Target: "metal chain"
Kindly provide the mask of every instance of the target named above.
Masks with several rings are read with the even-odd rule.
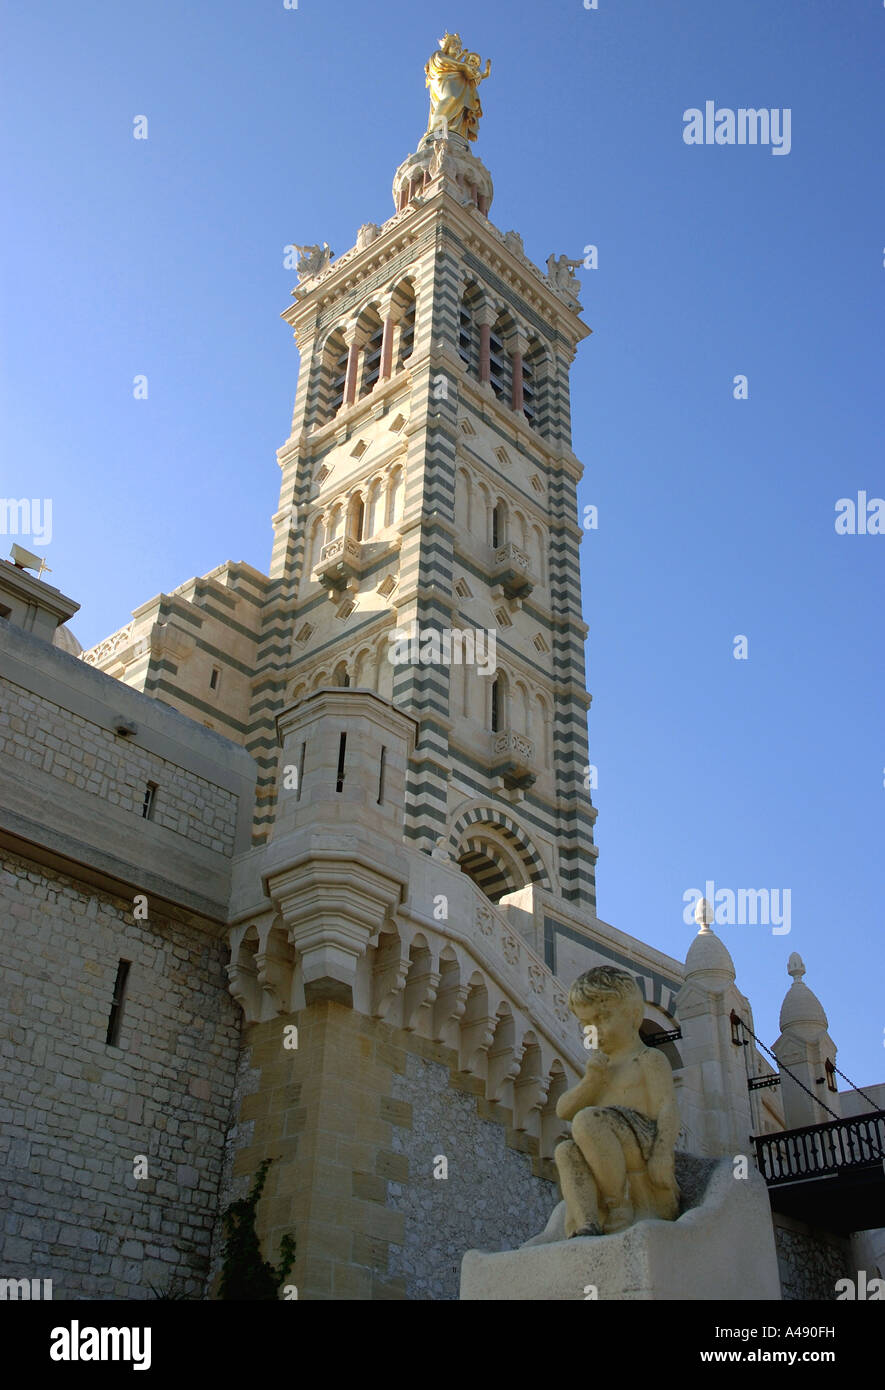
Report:
[[[859,1087],[854,1083],[833,1063],[833,1070],[849,1084],[856,1093],[864,1097],[870,1104],[875,1112],[885,1108],[885,1107],[877,1104]]]
[[[798,1085],[835,1119],[839,1120],[843,1118],[837,1114],[796,1077],[794,1073],[777,1059],[776,1055],[764,1044],[740,1016],[735,1014],[741,1025],[775,1062],[779,1070],[785,1071],[792,1079]]]

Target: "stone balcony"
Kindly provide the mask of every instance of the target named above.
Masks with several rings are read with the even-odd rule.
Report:
[[[507,599],[523,599],[531,593],[536,584],[536,577],[531,569],[528,555],[519,547],[512,542],[508,542],[496,549],[491,572],[491,582],[494,589],[498,587]]]
[[[324,587],[334,592],[344,590],[360,577],[363,565],[363,556],[361,543],[349,537],[339,537],[323,546],[320,560],[313,572],[314,578]]]
[[[533,784],[537,776],[536,750],[534,742],[518,731],[511,728],[507,728],[492,735],[491,744],[491,773],[493,777],[501,777],[507,789],[525,789]]]

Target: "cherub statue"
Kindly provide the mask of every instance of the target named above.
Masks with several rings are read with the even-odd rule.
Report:
[[[441,126],[472,141],[476,141],[479,121],[483,113],[478,94],[479,84],[490,74],[490,59],[482,71],[480,55],[462,48],[460,35],[447,33],[438,42],[440,51],[432,55],[425,66],[426,86],[430,88],[430,112],[428,132]]]
[[[330,264],[333,254],[328,245],[325,241],[322,247],[316,244],[302,246],[293,244],[295,250],[300,253],[297,268],[300,282],[318,274]]]
[[[565,1207],[565,1237],[612,1234],[646,1218],[674,1220],[678,1212],[679,1194],[674,1171],[674,1149],[680,1126],[670,1065],[662,1053],[644,1044],[637,1030],[644,1013],[643,997],[633,977],[624,970],[602,965],[576,978],[569,993],[569,1007],[584,1027],[589,1054],[583,1078],[560,1097],[555,1110],[560,1119],[572,1121],[572,1139],[558,1144],[555,1155]]]

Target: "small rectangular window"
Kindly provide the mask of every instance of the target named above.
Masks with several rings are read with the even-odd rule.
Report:
[[[346,733],[342,732],[340,736],[336,790],[337,794],[343,791],[346,742]]]
[[[218,687],[221,673],[219,667],[213,667],[210,678],[210,690],[215,691]]]
[[[380,755],[379,772],[379,782],[378,789],[377,804],[383,804],[386,755],[386,747],[382,746]]]
[[[296,801],[301,799],[304,770],[306,742],[302,742],[300,749],[299,762],[297,772]]]
[[[117,1046],[122,1022],[123,1007],[131,962],[120,958],[118,965],[111,1008],[109,1018],[106,1039],[106,1045]]]
[[[158,784],[152,782],[148,782],[145,790],[142,808],[142,816],[146,819],[153,819]]]

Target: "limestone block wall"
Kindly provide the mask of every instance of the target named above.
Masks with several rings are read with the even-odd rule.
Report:
[[[484,1082],[458,1071],[457,1051],[330,1001],[322,1001],[288,1015],[246,1026],[236,1122],[229,1149],[230,1165],[220,1196],[220,1207],[245,1194],[261,1161],[273,1159],[255,1221],[265,1258],[277,1262],[282,1235],[295,1236],[298,1256],[289,1280],[297,1286],[299,1299],[344,1300],[457,1298],[461,1254],[478,1243],[492,1249],[510,1247],[542,1229],[557,1199],[553,1162],[539,1158],[539,1139],[513,1129],[511,1110],[483,1099]],[[208,1292],[218,1287],[220,1240],[217,1232]],[[448,1178],[433,1178],[435,1156],[448,1157]],[[285,1028],[297,1026],[297,1050],[284,1046]]]
[[[63,783],[89,793],[124,812],[141,814],[147,784],[152,781],[158,788],[150,820],[217,853],[232,854],[236,824],[237,799],[234,794],[144,748],[124,742],[110,730],[34,692],[26,691],[0,676],[0,756],[35,766]]]
[[[0,1184],[3,1230],[0,1268],[4,1277],[52,1278],[55,1299],[142,1299],[174,1281],[182,1291],[198,1297],[206,1274],[238,1055],[239,1013],[226,991],[223,946],[196,920],[189,925],[151,911],[148,921],[134,921],[131,903],[5,851],[0,851],[0,929],[4,966],[0,979]],[[119,959],[131,961],[117,1046],[105,1042]],[[147,1156],[148,1177],[135,1180],[133,1159]]]
[[[257,639],[268,579],[248,564],[227,562],[203,577],[194,577],[168,594],[159,594],[134,610],[132,621],[83,654],[83,662],[146,694],[157,697],[194,720],[241,744],[246,742],[252,678],[256,665]]]

